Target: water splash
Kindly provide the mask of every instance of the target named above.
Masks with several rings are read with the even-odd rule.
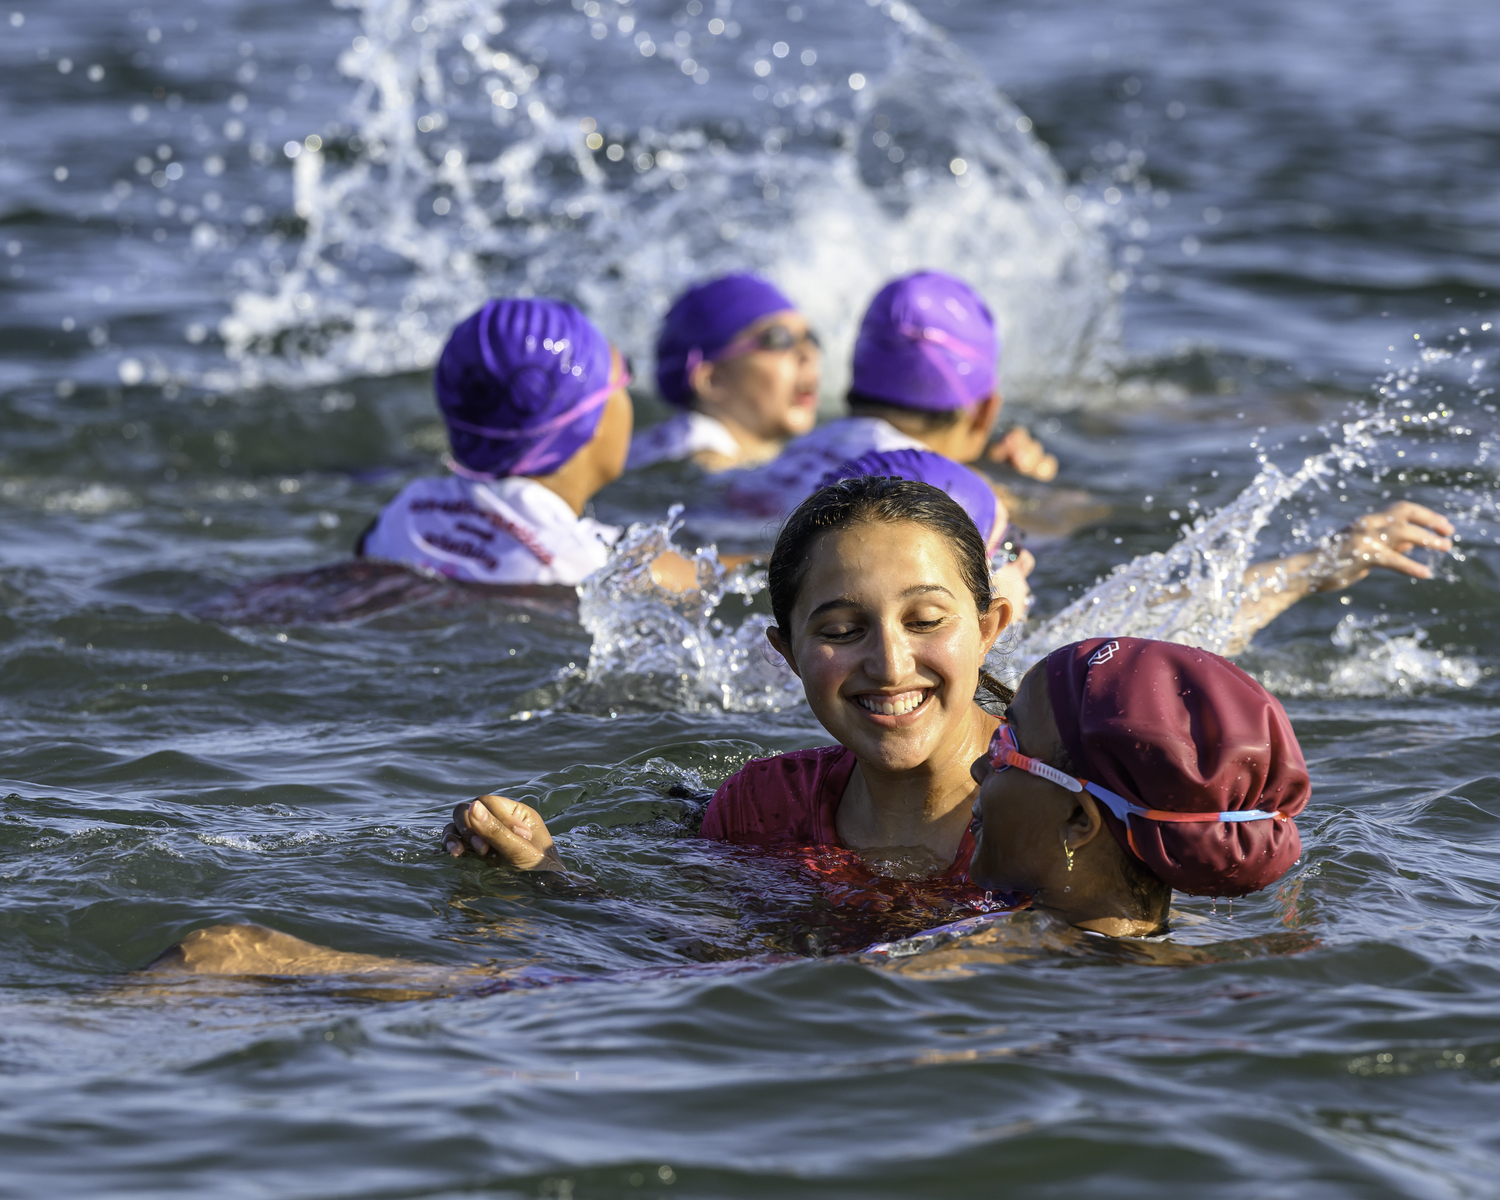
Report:
[[[775,11],[673,11],[673,4],[592,0],[573,11],[488,0],[337,0],[359,13],[362,33],[338,65],[357,84],[346,137],[291,142],[298,251],[283,275],[252,274],[220,329],[232,367],[210,382],[226,387],[306,384],[430,368],[450,326],[493,292],[556,294],[579,302],[627,352],[647,358],[660,312],[685,282],[719,270],[756,268],[779,280],[805,307],[829,345],[827,395],[841,394],[856,320],[867,299],[891,273],[923,266],[953,269],[972,281],[990,303],[1008,342],[1007,392],[1057,404],[1070,385],[1098,376],[1116,345],[1116,316],[1101,204],[1079,202],[1017,108],[909,5],[840,0],[800,21]]]
[[[657,707],[689,712],[713,709],[741,712],[775,711],[802,703],[801,683],[771,651],[763,636],[770,618],[750,611],[754,596],[764,589],[764,574],[725,569],[710,546],[689,556],[697,568],[698,589],[678,594],[655,584],[650,566],[663,552],[678,551],[672,537],[681,526],[681,506],[674,506],[666,522],[631,525],[606,565],[579,586],[579,619],[594,640],[583,682],[567,699],[571,708]],[[738,625],[723,618],[735,606],[747,615]]]
[[[1275,515],[1287,525],[1277,553],[1316,549],[1331,554],[1338,527],[1370,500],[1416,499],[1442,511],[1459,527],[1452,563],[1465,562],[1464,540],[1494,542],[1496,506],[1493,472],[1487,466],[1498,441],[1485,357],[1476,354],[1464,328],[1448,340],[1454,347],[1420,345],[1416,359],[1375,381],[1372,400],[1354,405],[1343,424],[1324,431],[1332,443],[1287,474],[1259,450],[1260,471],[1240,495],[1218,512],[1199,516],[1168,551],[1145,554],[1119,567],[1055,616],[1020,630],[991,653],[988,668],[1014,684],[1028,667],[1059,646],[1093,636],[1128,636],[1169,640],[1231,655],[1244,649],[1236,615],[1259,590],[1244,583],[1245,570],[1266,551],[1264,534]],[[1359,695],[1389,694],[1430,687],[1472,687],[1480,675],[1474,660],[1423,646],[1424,630],[1392,637],[1346,619],[1334,630],[1331,646],[1347,654],[1324,681],[1310,681],[1304,672],[1272,673],[1276,690],[1294,694],[1301,688]],[[1299,508],[1288,503],[1311,485],[1318,499]],[[1438,565],[1434,575],[1454,579],[1451,566]],[[1284,583],[1276,576],[1259,587]]]
[[[1023,632],[1018,646],[994,665],[1013,676],[1059,646],[1103,634],[1177,641],[1225,654],[1239,641],[1234,618],[1250,595],[1242,580],[1273,511],[1311,481],[1329,473],[1328,454],[1309,456],[1300,469],[1288,476],[1269,462],[1237,498],[1215,514],[1201,516],[1168,551],[1148,553],[1118,567],[1107,577],[1055,616]]]
[[[1286,472],[1259,450],[1260,471],[1238,497],[1215,513],[1200,515],[1171,548],[1126,562],[1053,617],[1016,627],[998,643],[985,663],[990,672],[1014,685],[1027,668],[1061,644],[1100,635],[1158,638],[1238,655],[1242,648],[1236,618],[1242,604],[1256,595],[1242,580],[1247,568],[1260,557],[1330,547],[1349,515],[1406,495],[1444,511],[1460,528],[1447,576],[1467,559],[1463,545],[1496,540],[1495,479],[1486,467],[1498,441],[1484,361],[1467,348],[1453,352],[1424,346],[1415,362],[1377,381],[1373,400],[1353,406],[1344,422],[1323,431],[1331,443]],[[583,688],[571,701],[591,706],[640,705],[764,712],[802,704],[801,685],[765,646],[766,616],[750,609],[764,587],[764,574],[725,571],[710,548],[695,552],[700,592],[677,595],[655,585],[649,563],[673,546],[680,508],[665,523],[633,525],[606,567],[580,587],[580,619],[595,641]],[[1387,695],[1475,685],[1484,671],[1474,658],[1429,646],[1420,627],[1392,633],[1351,613],[1337,625],[1321,654],[1250,656],[1247,661],[1278,694]],[[739,624],[726,619],[725,600],[737,595],[747,615]]]
[[[1253,654],[1247,664],[1270,691],[1283,697],[1369,697],[1406,696],[1450,689],[1471,689],[1487,674],[1476,658],[1427,645],[1429,633],[1416,626],[1397,633],[1380,628],[1386,621],[1349,614],[1337,624],[1327,646]]]

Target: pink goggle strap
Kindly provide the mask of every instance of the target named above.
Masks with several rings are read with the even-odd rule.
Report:
[[[941,347],[956,356],[969,362],[981,362],[984,356],[980,349],[953,336],[946,331],[936,327],[901,324],[900,331],[903,335],[919,343],[922,353],[950,385],[955,395],[968,402],[969,389],[966,385],[964,376],[957,371],[947,357],[936,348]]]
[[[1014,736],[1008,725],[1002,724],[996,731],[991,743],[990,759],[994,767],[1013,766],[1054,783],[1073,793],[1087,792],[1105,804],[1117,818],[1127,823],[1130,816],[1170,823],[1241,823],[1272,819],[1286,821],[1292,818],[1278,810],[1253,809],[1212,812],[1180,812],[1147,808],[1098,784],[1071,776],[1047,764],[1019,753],[1014,744]]]
[[[497,440],[539,439],[510,470],[508,474],[526,474],[531,467],[539,461],[558,433],[586,414],[603,407],[613,393],[629,385],[633,380],[628,371],[622,371],[620,376],[613,378],[604,387],[586,395],[575,405],[540,425],[524,429],[502,429],[476,425],[451,417],[446,418],[449,426]],[[495,478],[468,472],[466,468],[455,473],[482,479]]]

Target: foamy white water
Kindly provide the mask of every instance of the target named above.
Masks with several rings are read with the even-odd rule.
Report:
[[[1008,345],[1003,374],[1009,393],[1054,406],[1100,375],[1116,351],[1116,291],[1102,226],[1125,210],[1074,195],[1024,115],[945,37],[904,4],[836,0],[784,19],[712,8],[592,1],[564,12],[495,0],[343,0],[360,14],[362,33],[338,64],[356,86],[345,139],[292,139],[276,152],[294,156],[294,212],[303,224],[299,242],[275,250],[291,263],[279,277],[252,272],[219,328],[231,365],[210,379],[220,387],[311,384],[430,368],[451,326],[492,294],[552,294],[577,301],[637,362],[648,364],[658,319],[686,284],[721,270],[755,269],[778,281],[806,310],[828,345],[825,400],[842,396],[855,326],[867,300],[891,274],[929,266],[965,276],[991,304]],[[837,38],[841,65],[832,71],[817,48]]]

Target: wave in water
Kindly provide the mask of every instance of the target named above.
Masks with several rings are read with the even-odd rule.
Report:
[[[718,271],[752,268],[775,278],[804,306],[828,345],[826,395],[842,394],[856,321],[869,297],[892,274],[920,267],[948,268],[971,280],[991,305],[1007,340],[1006,383],[1010,394],[1053,405],[1104,370],[1116,344],[1115,280],[1101,228],[1116,211],[1073,195],[1024,115],[967,58],[906,4],[853,1],[753,13],[744,6],[654,3],[508,4],[501,0],[340,0],[359,12],[362,33],[338,64],[355,85],[347,138],[290,142],[301,247],[285,275],[250,280],[220,327],[232,367],[208,381],[216,386],[301,385],[430,368],[451,326],[490,295],[546,293],[578,301],[627,352],[648,361],[657,321],[674,294],[690,281]]]

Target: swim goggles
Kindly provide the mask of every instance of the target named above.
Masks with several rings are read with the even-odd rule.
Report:
[[[784,352],[793,350],[805,345],[814,350],[821,350],[821,341],[815,332],[809,329],[799,336],[784,325],[774,324],[756,334],[736,338],[712,357],[712,361],[721,362],[758,351],[771,351]]]
[[[990,742],[989,761],[994,771],[1003,771],[1013,766],[1053,783],[1073,793],[1087,792],[1106,806],[1128,829],[1130,816],[1171,823],[1239,823],[1272,819],[1290,820],[1284,812],[1255,809],[1214,812],[1183,812],[1149,809],[1097,784],[1068,774],[1043,762],[1020,753],[1012,730],[1008,723],[1001,722]]]

